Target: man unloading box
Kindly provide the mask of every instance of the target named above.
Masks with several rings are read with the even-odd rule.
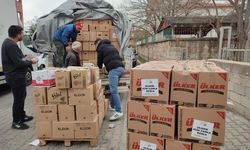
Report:
[[[105,39],[106,40],[97,39],[95,42],[95,44],[97,48],[98,58],[97,63],[99,68],[101,69],[103,67],[103,63],[105,65],[106,69],[108,72],[109,85],[111,93],[111,108],[115,109],[115,113],[110,117],[110,121],[113,121],[118,119],[122,117],[123,115],[122,111],[121,110],[120,100],[120,96],[118,92],[118,86],[119,78],[121,77],[125,70],[124,67],[124,65],[117,49],[112,45],[110,41]]]
[[[70,43],[69,45],[70,39],[73,43],[76,40],[77,36],[78,32],[79,33],[83,26],[83,23],[81,22],[77,22],[75,23],[69,24],[61,26],[58,30],[54,33],[53,42],[57,50],[56,51],[54,59],[54,66],[57,67],[63,67],[64,65],[64,60],[66,56],[66,52],[70,51],[71,50]]]
[[[8,31],[9,37],[3,42],[2,47],[2,58],[3,70],[6,77],[6,80],[12,91],[14,99],[13,108],[12,106],[13,119],[12,128],[14,129],[18,129],[22,130],[30,128],[29,127],[29,126],[23,123],[31,120],[34,118],[31,116],[27,116],[24,110],[24,106],[26,95],[26,74],[28,70],[29,67],[33,64],[37,63],[38,60],[35,58],[30,59],[26,58],[25,57],[20,48],[18,47],[17,42],[22,41],[24,33],[23,32],[23,28],[19,26],[14,25],[10,27]]]

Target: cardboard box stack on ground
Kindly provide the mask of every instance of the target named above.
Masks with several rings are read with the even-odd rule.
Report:
[[[91,68],[75,67],[70,67],[66,69],[56,69],[54,72],[55,79],[55,83],[56,87],[44,87],[44,85],[40,87],[36,85],[34,89],[33,94],[36,106],[36,133],[39,139],[46,140],[66,140],[73,141],[75,140],[92,141],[91,139],[97,140],[99,133],[99,131],[102,125],[104,117],[107,112],[107,108],[105,108],[105,103],[108,103],[103,94],[102,89],[101,81],[99,77],[99,69],[95,67]],[[42,81],[43,77],[39,80]],[[43,72],[46,74],[48,72]]]
[[[85,20],[80,20],[82,21],[84,25],[82,30],[80,32],[77,37],[77,40],[82,43],[82,51],[80,57],[81,61],[84,62],[94,62],[95,66],[96,65],[97,59],[97,55],[96,48],[94,44],[95,40],[99,38],[103,39],[107,39],[111,41],[114,46],[119,50],[120,49],[120,45],[117,38],[116,33],[116,27],[112,26],[112,21],[110,20],[92,20],[89,19]]]
[[[146,149],[150,147],[157,150],[191,150],[220,149],[220,146],[224,146],[225,130],[225,123],[227,95],[227,72],[218,67],[213,63],[202,61],[169,61],[154,61],[143,64],[131,70],[131,97],[128,103],[128,137],[127,150],[136,150],[142,148]],[[163,146],[159,145],[159,141],[164,140]]]

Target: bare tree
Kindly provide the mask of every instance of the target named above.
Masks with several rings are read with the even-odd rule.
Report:
[[[174,16],[177,14],[181,7],[180,6],[180,1],[172,0],[130,0],[129,4],[127,5],[122,5],[121,7],[122,11],[128,15],[131,19],[136,27],[146,31],[146,32],[151,34],[156,33],[159,25],[163,18],[167,16]]]
[[[237,48],[245,48],[246,43],[247,39],[248,26],[250,13],[250,2],[245,0],[228,0],[234,7],[238,20],[237,21]]]

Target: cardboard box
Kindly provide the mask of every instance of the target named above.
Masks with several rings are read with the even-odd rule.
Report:
[[[198,98],[197,103],[198,101],[198,107],[204,107],[208,106],[208,107],[212,106],[216,107],[225,108],[227,104],[228,81],[228,75],[226,71],[220,68],[216,67],[205,67],[205,70],[201,70],[201,71],[199,74],[199,79],[198,94]]]
[[[225,113],[226,113],[224,109],[216,109],[198,108],[184,107],[180,106],[179,109],[179,120],[178,135],[180,140],[185,139],[194,140],[198,140],[203,141],[212,142],[212,144],[220,145],[224,145],[225,131]],[[211,126],[212,131],[209,130],[211,129],[206,129],[209,127],[210,123],[212,123]],[[212,133],[211,137],[211,141],[209,138],[209,132]],[[206,128],[202,126],[201,125],[207,126],[206,127]]]
[[[111,26],[112,24],[112,20],[100,20],[98,23],[101,25],[107,25]]]
[[[173,140],[175,137],[175,118],[176,112],[175,105],[167,105],[151,104],[150,108],[151,110],[151,112],[150,117],[151,115],[150,124],[150,135],[152,136],[156,136]]]
[[[97,101],[97,106],[98,110],[97,108],[99,122],[99,126],[101,129],[103,122],[103,121],[105,114],[105,107],[104,109],[105,106],[103,98],[102,100]]]
[[[81,41],[79,42],[84,41],[83,32],[84,31],[80,31],[77,35],[77,41]]]
[[[101,24],[100,26],[99,24],[100,31],[103,32],[109,32],[110,30],[110,25]]]
[[[94,23],[93,21],[93,25],[91,25],[89,29],[91,30],[89,31],[93,31],[96,32],[100,31],[100,29],[99,24],[94,24]]]
[[[82,45],[83,49],[82,47],[83,51],[89,51],[90,49],[90,42],[83,42]]]
[[[32,71],[32,85],[36,87],[48,87],[55,86],[55,73],[56,69],[48,69],[46,70],[42,70]]]
[[[191,150],[221,150],[221,148],[217,146],[208,145],[204,144],[193,143],[193,149]]]
[[[177,65],[179,66],[175,66],[172,72],[171,93],[170,91],[170,103],[173,104],[184,105],[184,103],[186,107],[188,105],[191,106],[196,106],[197,87],[198,85],[198,70],[188,69],[183,66],[185,65]]]
[[[152,68],[152,66],[147,66],[149,67],[144,66],[146,67],[138,67],[131,69],[131,97],[142,98],[146,100],[146,101],[153,102],[168,104],[169,98],[170,82],[170,78],[171,68],[167,69],[164,69]]]
[[[104,99],[105,111],[105,115],[108,113],[109,109],[109,100],[108,99]]]
[[[90,40],[88,41],[95,42],[96,38],[97,40],[97,35],[96,31],[91,31],[90,34]]]
[[[78,88],[86,88],[90,85],[91,79],[91,73],[89,69],[80,68],[78,69],[72,69],[71,71],[72,87],[72,88],[76,89],[75,88],[77,89]]]
[[[110,37],[110,32],[102,32],[102,38],[104,39],[108,39],[109,41]]]
[[[43,87],[39,87],[41,88],[34,88],[33,91],[33,96],[35,103],[35,105],[40,105],[47,104],[47,89]]]
[[[82,60],[89,60],[89,53],[84,51],[85,52],[81,52],[81,56]]]
[[[58,105],[58,111],[59,121],[73,121],[77,120],[75,118],[75,106],[65,105]]]
[[[75,123],[73,122],[53,122],[53,135],[52,133],[53,138],[58,139],[74,139],[74,131]]]
[[[92,24],[92,20],[83,20],[83,26],[82,30],[85,31],[89,31],[89,29]]]
[[[68,104],[68,93],[67,89],[59,89],[56,87],[50,87],[52,88],[48,88],[47,90],[48,104]]]
[[[72,88],[71,87],[71,76],[70,71],[65,69],[60,69],[62,70],[59,70],[55,72],[56,80],[56,87],[62,89]]]
[[[97,82],[99,82],[100,76],[100,71],[98,67],[92,67],[91,69],[90,67],[91,73],[91,83],[93,84]]]
[[[75,137],[76,139],[91,138],[97,138],[99,134],[98,120],[96,118],[94,121],[90,122],[81,122],[79,121],[75,123]]]
[[[34,106],[36,107],[36,121],[58,121],[57,110],[57,105],[38,105]]]
[[[76,117],[77,121],[94,121],[97,117],[97,104],[98,103],[94,102],[90,105],[76,105]]]
[[[97,52],[88,52],[89,54],[88,53],[89,57],[89,60],[97,60]]]
[[[113,46],[118,50],[120,50],[121,46],[120,48],[120,45],[118,41],[116,42],[112,42]]]
[[[139,150],[141,145],[142,140],[143,141],[147,143],[154,144],[156,144],[156,150],[164,150],[164,139],[158,137],[154,137],[146,135],[144,135],[133,133],[128,133],[128,142],[127,149],[130,150]]]
[[[84,89],[70,89],[69,92],[69,105],[88,105],[92,104],[94,100],[93,91],[93,85],[90,85],[88,88]]]
[[[44,122],[37,121],[36,123],[36,127],[35,130],[36,134],[39,139],[47,139],[52,138],[52,122],[48,121],[44,121]]]
[[[98,38],[103,39],[103,32],[97,32],[97,40]]]
[[[96,51],[96,47],[94,43],[95,42],[90,42],[89,45],[90,43],[89,48],[90,46],[89,50],[92,51]]]
[[[83,42],[86,42],[90,41],[90,32],[82,32],[83,40]]]
[[[170,141],[166,140],[165,149],[166,150],[191,150],[192,144],[188,142],[176,141]],[[202,150],[204,149],[200,149],[198,150]]]
[[[93,87],[94,87],[94,98],[95,100],[99,100],[101,95],[102,90],[101,92],[102,88],[102,84],[100,79],[99,81],[95,83]]]
[[[128,104],[128,131],[130,132],[134,132],[138,133],[145,134],[149,135],[149,131],[150,117],[150,104],[148,103],[142,103],[134,101],[129,101]]]
[[[113,42],[117,42],[118,40],[116,35],[117,29],[116,27],[112,26],[110,30],[110,40]]]

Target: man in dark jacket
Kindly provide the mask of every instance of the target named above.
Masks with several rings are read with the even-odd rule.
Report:
[[[81,50],[82,45],[81,44],[80,42],[76,41],[74,42],[73,42],[72,46],[72,50],[68,52],[68,53],[65,60],[65,67],[72,66],[81,66],[79,54]]]
[[[83,23],[81,22],[75,22],[77,23],[67,24],[62,26],[54,33],[54,37],[53,42],[57,50],[55,54],[54,61],[54,66],[58,67],[62,67],[63,65],[66,54],[66,52],[70,51],[71,49],[69,45],[70,39],[73,43],[76,39],[77,37],[78,32],[79,33],[83,26]]]
[[[22,130],[27,129],[30,127],[24,123],[24,122],[32,120],[34,118],[31,116],[27,116],[24,110],[24,106],[26,95],[26,74],[29,66],[38,62],[37,61],[36,57],[30,60],[24,57],[24,56],[21,50],[16,43],[17,42],[22,41],[23,37],[23,29],[22,27],[13,25],[14,26],[10,26],[9,31],[8,29],[9,38],[5,39],[5,40],[2,45],[2,61],[3,69],[6,79],[6,80],[12,91],[14,99],[14,101],[12,109],[13,114],[13,119],[12,128],[14,129],[18,129]]]
[[[118,119],[122,117],[123,115],[122,110],[121,112],[120,97],[118,91],[118,86],[119,78],[121,77],[125,70],[124,69],[124,65],[117,49],[112,45],[110,41],[105,39],[106,40],[97,39],[95,42],[95,44],[97,48],[98,58],[97,63],[99,68],[101,69],[103,67],[103,63],[105,65],[107,72],[108,70],[109,85],[112,96],[111,99],[111,109],[114,109],[115,107],[115,113],[110,117],[110,121],[113,121]]]

